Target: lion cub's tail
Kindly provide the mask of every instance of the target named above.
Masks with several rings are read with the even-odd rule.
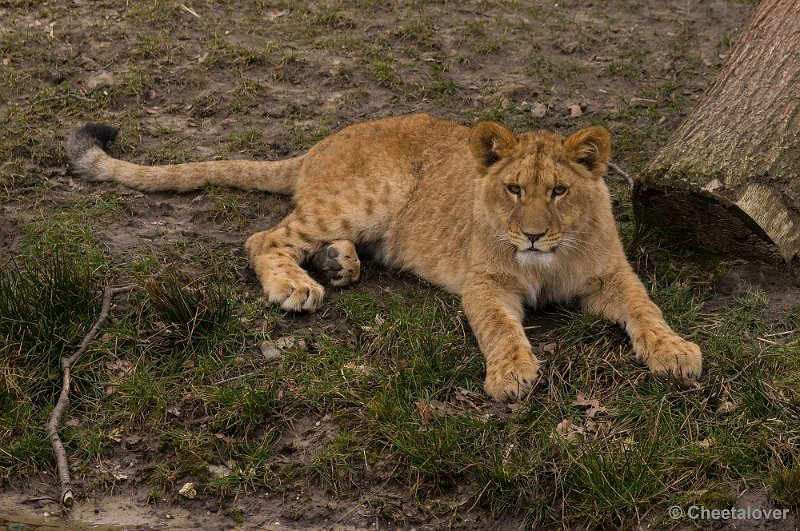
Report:
[[[75,171],[86,178],[103,181],[116,181],[128,187],[144,191],[186,191],[198,189],[210,185],[218,185],[244,189],[259,190],[288,195],[293,193],[302,163],[303,156],[280,161],[258,161],[232,160],[201,162],[159,166],[143,166],[115,159],[104,151],[106,144],[117,136],[118,129],[105,125],[87,123],[69,136],[66,143],[67,154]]]

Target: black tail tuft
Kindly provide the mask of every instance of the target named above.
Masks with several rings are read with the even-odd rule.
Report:
[[[68,156],[73,164],[78,163],[85,153],[92,148],[96,148],[105,149],[108,142],[114,140],[118,133],[118,129],[107,125],[91,123],[87,123],[72,133],[67,140],[66,147]]]
[[[74,133],[74,136],[82,138],[89,141],[93,141],[95,145],[104,149],[108,142],[112,141],[117,137],[119,130],[109,125],[99,124],[88,122]]]

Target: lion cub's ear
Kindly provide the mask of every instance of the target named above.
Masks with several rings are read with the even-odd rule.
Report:
[[[513,149],[517,145],[517,140],[513,133],[498,122],[479,122],[471,131],[470,142],[470,148],[473,155],[478,161],[480,166],[487,168],[502,158],[511,154]]]
[[[611,152],[611,135],[606,129],[600,126],[592,126],[577,131],[565,140],[564,148],[568,157],[572,160],[584,166],[597,178],[601,178],[605,175]]]

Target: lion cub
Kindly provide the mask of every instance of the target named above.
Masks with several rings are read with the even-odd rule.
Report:
[[[612,214],[609,193],[603,180],[611,150],[610,134],[601,126],[582,129],[567,137],[541,130],[516,135],[496,122],[481,122],[471,129],[422,114],[355,124],[320,141],[302,156],[282,161],[219,161],[148,167],[117,160],[104,153],[105,144],[116,136],[117,129],[88,123],[68,137],[67,151],[75,171],[90,179],[116,182],[142,191],[189,191],[213,184],[292,195],[296,208],[271,230],[252,235],[245,244],[268,301],[290,311],[315,311],[323,302],[324,290],[301,266],[309,260],[325,272],[335,287],[356,282],[361,268],[355,246],[367,244],[384,264],[407,271],[462,297],[464,310],[486,360],[485,392],[495,399],[519,399],[529,392],[539,376],[540,362],[534,355],[521,323],[525,305],[541,306],[551,302],[577,301],[587,309],[622,325],[630,336],[636,356],[655,372],[690,380],[700,376],[702,363],[699,347],[673,333],[626,260]]]

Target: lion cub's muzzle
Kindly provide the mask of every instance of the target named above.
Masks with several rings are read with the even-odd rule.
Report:
[[[530,253],[542,252],[546,253],[553,252],[557,249],[560,243],[561,237],[561,233],[553,233],[549,234],[545,232],[541,233],[523,233],[524,238],[520,238],[520,244],[518,248],[520,252],[532,252]]]

